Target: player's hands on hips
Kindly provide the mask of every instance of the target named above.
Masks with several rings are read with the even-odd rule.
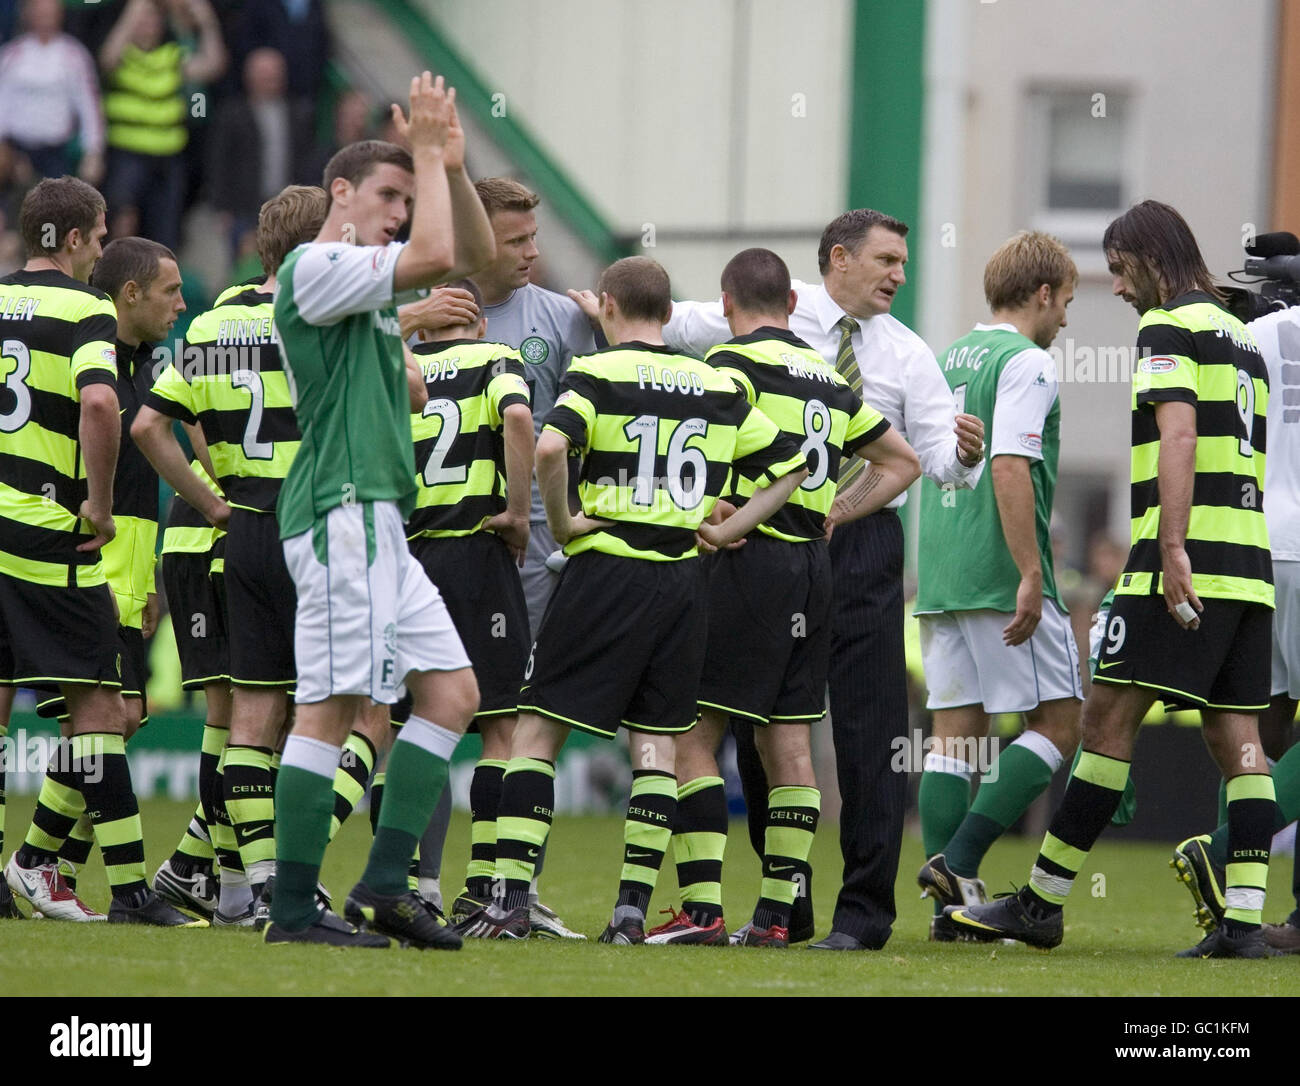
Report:
[[[95,533],[91,539],[77,546],[76,550],[83,553],[98,550],[115,537],[115,521],[110,511],[95,509],[88,500],[82,502],[79,513],[80,517],[90,523]]]
[[[485,529],[499,535],[506,544],[518,567],[523,568],[530,534],[530,522],[527,514],[517,515],[507,510],[495,516],[486,522]]]
[[[975,467],[984,456],[984,424],[980,418],[970,414],[960,413],[955,416],[954,431],[957,437],[957,455],[960,462],[967,467]]]
[[[1193,617],[1189,620],[1178,613],[1178,605],[1186,603],[1198,614],[1204,610],[1192,586],[1192,572],[1189,559],[1183,547],[1173,548],[1161,547],[1164,597],[1169,612],[1181,628],[1194,630],[1199,628],[1200,622],[1199,617]]]
[[[157,593],[149,593],[142,614],[142,637],[147,640],[153,636],[157,629],[160,610]]]
[[[721,540],[722,529],[720,525],[704,522],[696,529],[697,545],[702,553],[712,553],[727,546]],[[737,542],[743,543],[743,539]]]
[[[1041,619],[1042,607],[1042,581],[1041,572],[1035,577],[1022,578],[1017,592],[1016,611],[1011,622],[1003,630],[1004,643],[1010,646],[1020,645],[1031,637]]]
[[[718,499],[705,522],[700,525],[696,532],[697,547],[701,553],[713,553],[720,549],[733,550],[743,546],[746,541],[744,537],[728,543],[721,543],[723,527],[727,519],[736,513],[737,507],[724,499]]]
[[[478,320],[480,312],[472,294],[464,289],[452,287],[440,287],[432,289],[428,296],[399,307],[398,314],[403,339],[407,339],[412,333],[423,330],[436,330],[452,326],[470,324]]]
[[[410,115],[408,120],[397,103],[392,104],[392,118],[397,134],[411,145],[412,150],[444,150],[448,141],[455,92],[453,88],[444,88],[443,77],[434,78],[426,71],[411,80],[409,100]]]
[[[611,525],[610,521],[592,517],[582,514],[578,514],[570,517],[567,525],[558,525],[552,526],[552,532],[557,542],[562,546],[578,536]]]
[[[204,515],[214,527],[222,531],[227,531],[232,509],[223,499],[218,498],[214,495],[210,507],[204,511]]]

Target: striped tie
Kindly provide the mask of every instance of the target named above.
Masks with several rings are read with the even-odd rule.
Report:
[[[852,345],[852,335],[859,329],[859,323],[853,318],[846,315],[836,323],[841,330],[841,336],[836,359],[836,370],[848,383],[855,395],[861,398],[862,378]],[[859,475],[865,466],[865,462],[857,456],[847,457],[841,462],[838,479],[838,486],[841,490]]]

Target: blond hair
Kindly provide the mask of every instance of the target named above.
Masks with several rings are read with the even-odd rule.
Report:
[[[475,183],[475,189],[489,217],[501,211],[513,211],[526,212],[535,208],[540,202],[540,197],[514,179],[503,177],[484,178]]]
[[[1078,278],[1077,268],[1067,248],[1058,238],[1039,231],[1021,231],[1001,245],[988,261],[984,274],[984,290],[987,302],[992,310],[1016,308],[1025,303],[1043,284],[1047,284],[1054,293],[1067,284],[1074,285]]]
[[[256,243],[264,272],[268,275],[275,274],[286,255],[301,243],[312,240],[320,231],[327,213],[327,197],[324,190],[316,186],[290,185],[262,205],[259,213]]]

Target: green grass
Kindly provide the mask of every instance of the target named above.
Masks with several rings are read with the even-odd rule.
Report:
[[[746,951],[735,948],[616,948],[587,944],[469,942],[461,953],[329,951],[306,947],[266,947],[247,930],[161,930],[24,921],[0,923],[0,954],[6,978],[22,978],[21,995],[618,995],[1201,995],[1271,995],[1300,993],[1296,959],[1255,962],[1174,961],[1172,954],[1197,941],[1190,896],[1171,874],[1166,846],[1101,843],[1066,909],[1066,943],[1050,954],[1018,946],[936,945],[926,942],[930,903],[920,901],[912,878],[922,859],[919,840],[905,839],[898,886],[899,920],[884,952],[857,954]],[[593,936],[603,929],[613,900],[621,851],[621,822],[613,818],[560,818],[554,830],[543,884],[544,898],[572,926]],[[735,823],[729,843],[725,908],[732,927],[746,919],[758,888],[758,870],[740,823]],[[363,815],[347,823],[326,860],[324,880],[340,900],[363,867],[370,831]],[[150,873],[168,855],[186,824],[190,807],[155,800],[143,806]],[[827,825],[818,834],[813,858],[819,935],[827,931],[840,868],[835,827]],[[982,871],[992,892],[1024,879],[1038,842],[1016,838],[998,844]],[[443,887],[454,894],[467,857],[468,817],[458,814],[449,837]],[[1290,860],[1283,860],[1272,870],[1269,917],[1281,915],[1289,902]],[[106,910],[108,897],[102,866],[94,857],[80,884],[89,903]],[[32,798],[11,797],[7,819],[9,853],[26,829]],[[675,874],[667,864],[653,907],[676,903]]]

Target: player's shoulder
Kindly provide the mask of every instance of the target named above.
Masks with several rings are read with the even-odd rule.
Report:
[[[712,348],[710,354],[722,352],[732,349],[734,353],[744,353],[751,358],[755,355],[774,360],[784,351],[792,349],[821,357],[813,347],[791,330],[772,326],[764,326],[745,334],[739,335]],[[748,352],[734,351],[735,347],[750,348]]]
[[[116,318],[116,311],[110,296],[103,290],[55,270],[33,271],[18,270],[0,279],[0,293],[32,293],[45,296],[38,315],[52,315],[75,319],[99,313],[105,313]]]
[[[638,382],[642,380],[640,367],[649,367],[657,371],[666,369],[716,378],[718,374],[712,365],[663,344],[651,344],[635,341],[609,345],[587,354],[573,356],[569,368],[610,380]],[[722,377],[720,387],[730,387],[730,381]]]
[[[499,360],[514,361],[522,364],[522,358],[518,350],[498,341],[463,338],[448,340],[433,340],[410,345],[411,353],[418,357],[453,355],[459,360],[463,359],[466,366],[481,366]]]
[[[264,280],[265,276],[255,276],[229,286],[218,293],[212,304],[214,308],[243,297],[249,293],[263,293],[256,290]],[[268,300],[272,297],[269,292],[264,295]]]
[[[1163,326],[1181,328],[1191,332],[1234,333],[1247,327],[1216,298],[1203,290],[1190,290],[1146,310],[1139,319],[1139,331]]]
[[[1162,306],[1146,310],[1139,323],[1139,346],[1174,354],[1184,354],[1194,358],[1201,352],[1207,361],[1222,362],[1225,349],[1244,359],[1254,356],[1262,363],[1258,342],[1253,330],[1225,307],[1221,300],[1205,291],[1193,290],[1172,299]]]
[[[517,289],[500,306],[514,306],[533,312],[538,312],[548,315],[558,326],[578,321],[586,324],[586,318],[579,306],[568,296],[530,282]],[[490,310],[497,307],[485,307]]]
[[[190,325],[191,330],[197,326],[201,329],[214,328],[223,321],[245,316],[270,316],[274,305],[274,293],[259,290],[260,280],[252,283],[237,284],[221,292],[210,307],[194,318]]]
[[[1009,324],[990,324],[976,323],[971,334],[978,343],[981,339],[987,344],[999,346],[1007,352],[1001,374],[1016,373],[1040,373],[1046,370],[1055,377],[1055,363],[1050,352]]]
[[[308,241],[300,244],[287,255],[277,273],[277,279],[282,283],[305,268],[317,274],[328,273],[335,269],[346,274],[353,274],[359,269],[367,269],[375,279],[391,272],[392,265],[407,243],[394,241],[384,245],[358,245],[342,241]]]
[[[1166,304],[1149,308],[1140,315],[1138,326],[1139,333],[1158,328],[1172,328],[1193,331],[1195,322],[1189,307],[1191,302],[1173,300]]]
[[[1247,323],[1246,328],[1253,336],[1262,356],[1272,364],[1282,361],[1281,346],[1281,338],[1284,329],[1292,329],[1290,335],[1292,343],[1300,333],[1300,306],[1274,310]]]

